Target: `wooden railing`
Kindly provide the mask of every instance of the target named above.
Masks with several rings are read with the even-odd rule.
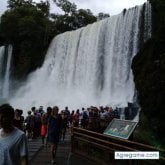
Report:
[[[72,144],[72,153],[86,158],[95,162],[96,164],[101,165],[109,165],[113,164],[118,165],[130,165],[134,164],[145,165],[149,164],[158,165],[165,164],[165,151],[164,149],[160,149],[144,144],[132,141],[126,140],[121,139],[98,133],[84,129],[74,127],[72,131],[72,140],[71,138]],[[114,159],[114,155],[115,151],[158,151],[161,159],[157,160],[116,160]]]

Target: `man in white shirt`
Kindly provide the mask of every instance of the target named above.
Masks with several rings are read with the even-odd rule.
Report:
[[[17,128],[13,126],[12,121],[13,123],[14,115],[14,109],[8,104],[4,104],[0,106],[0,165],[28,165],[28,150],[27,139],[25,133]]]

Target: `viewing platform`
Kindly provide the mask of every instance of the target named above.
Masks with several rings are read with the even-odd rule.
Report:
[[[74,155],[71,152],[71,134],[69,130],[67,130],[66,137],[64,141],[65,142],[59,142],[55,161],[56,161],[55,165],[57,164],[60,165],[96,165],[96,164],[89,160],[80,156]],[[36,139],[29,141],[28,146],[29,144],[29,159],[30,165],[50,165],[51,163],[50,151],[50,147],[47,145],[43,146],[41,140],[41,138],[37,138],[39,139]]]
[[[129,165],[134,165],[138,164],[143,165],[161,165],[165,164],[165,150],[156,148],[151,146],[136,142],[128,140],[116,138],[110,136],[95,132],[75,127],[73,127],[72,136],[70,131],[68,128],[64,142],[59,142],[56,155],[55,164],[62,165]],[[43,146],[40,138],[30,141],[29,142],[29,165],[50,165],[51,163],[50,153],[50,149],[49,145]],[[160,156],[158,160],[134,160],[129,159],[125,160],[115,160],[114,155],[115,151],[123,151],[121,152],[127,151],[131,152],[138,151],[158,151]]]

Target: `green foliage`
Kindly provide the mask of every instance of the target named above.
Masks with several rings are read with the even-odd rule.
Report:
[[[50,6],[49,2],[47,0],[46,2],[40,1],[40,3],[38,3],[37,2],[36,7],[42,11],[43,14],[44,12],[44,15],[48,17],[49,16]]]
[[[65,13],[65,15],[67,15],[72,14],[76,12],[77,6],[73,3],[72,3],[67,0],[54,0],[55,4],[62,9]]]
[[[98,13],[97,19],[100,20],[110,17],[111,16],[107,13],[99,12],[101,13]]]
[[[26,5],[31,5],[32,4],[32,0],[8,0],[7,3],[8,1],[8,6],[10,9],[14,9],[21,6]]]
[[[59,7],[63,10],[65,14],[52,14],[51,16],[54,21],[54,22],[59,33],[67,31],[76,30],[74,29],[80,28],[87,25],[92,23],[96,21],[96,18],[89,9],[81,9],[77,10],[77,6],[73,3],[70,2],[66,0],[54,0],[54,1],[58,7]]]
[[[13,51],[14,57],[13,61],[14,65],[14,69],[13,75],[16,77],[23,77],[27,75],[27,74],[35,69],[42,64],[43,60],[44,60],[45,52],[52,37],[56,34],[55,30],[51,30],[49,27],[53,27],[53,24],[46,16],[47,11],[42,9],[39,5],[37,7],[32,4],[28,3],[24,3],[21,1],[24,4],[13,4],[12,8],[4,13],[2,16],[1,20],[0,31],[0,38],[2,39],[3,45],[4,43],[8,44],[9,43],[13,45],[14,47]],[[47,30],[50,30],[48,33]]]
[[[88,9],[84,10],[86,9],[79,9],[77,13],[77,23],[76,21],[77,27],[82,27],[92,23],[96,21],[96,17],[94,16],[93,16],[92,12]]]
[[[151,125],[149,124],[150,120],[148,117],[145,116],[143,112],[140,112],[140,120],[136,129],[133,135],[135,141],[146,144],[156,146],[154,147],[159,147],[161,146],[157,146],[159,145],[154,142],[156,141],[153,135],[153,130],[151,129]]]
[[[140,104],[142,109],[143,113],[148,120],[148,127],[153,136],[155,140],[153,143],[157,142],[165,146],[165,138],[164,134],[162,130],[165,130],[165,121],[164,123],[165,115],[164,105],[165,99],[165,62],[165,9],[165,1],[159,0],[160,1],[154,0],[150,0],[152,1],[153,15],[153,21],[154,27],[152,37],[149,41],[147,41],[139,52],[133,60],[132,66],[134,75],[135,84],[138,91]],[[141,126],[145,129],[146,127]],[[145,123],[140,123],[143,125]]]

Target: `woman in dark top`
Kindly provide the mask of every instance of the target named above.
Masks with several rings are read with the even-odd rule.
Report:
[[[53,107],[51,114],[48,120],[48,143],[50,143],[51,154],[52,164],[56,163],[55,162],[55,158],[57,149],[57,147],[59,140],[60,135],[61,123],[61,118],[59,114],[58,113],[59,109],[56,105],[55,107]]]
[[[14,111],[14,114],[13,125],[21,130],[23,130],[23,125],[24,119],[21,115],[21,110],[17,109]]]
[[[66,132],[67,126],[67,113],[66,115],[65,111],[61,111],[61,133],[60,137],[62,142],[64,142]]]

